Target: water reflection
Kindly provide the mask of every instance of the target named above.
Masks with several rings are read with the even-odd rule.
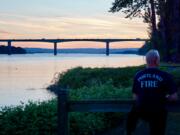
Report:
[[[144,60],[142,56],[132,55],[110,55],[108,58],[104,55],[99,55],[77,54],[61,54],[55,57],[51,54],[29,54],[27,55],[11,55],[13,56],[1,55],[0,58],[0,106],[9,105],[15,105],[20,104],[20,100],[21,101],[26,103],[29,100],[37,101],[38,100],[46,100],[50,99],[55,96],[44,89],[52,82],[52,80],[57,73],[63,72],[71,68],[79,66],[86,67],[121,67],[139,65],[144,64]]]

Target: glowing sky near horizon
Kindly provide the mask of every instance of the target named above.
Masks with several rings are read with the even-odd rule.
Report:
[[[143,23],[142,19],[125,19],[123,13],[117,13],[115,14],[107,12],[111,6],[111,5],[114,0],[0,0],[0,39],[21,38],[83,38],[148,38],[147,29],[147,24]],[[83,43],[76,42],[74,43],[67,43],[61,44],[61,47],[71,48],[71,46],[78,47],[83,47],[84,44],[86,44],[86,47],[103,47],[104,45],[97,43]],[[32,47],[38,47],[42,46],[38,42],[38,45],[33,43],[18,43],[18,45]],[[47,44],[43,44],[43,48],[44,47],[50,47],[53,45]],[[115,48],[121,43],[114,44]],[[133,43],[136,47],[138,43]],[[124,43],[128,46],[130,43]]]

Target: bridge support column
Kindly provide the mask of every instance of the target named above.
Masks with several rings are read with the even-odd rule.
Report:
[[[109,56],[109,42],[107,40],[106,45],[106,56]]]
[[[54,42],[54,54],[56,57],[57,53],[57,42]]]
[[[12,54],[11,45],[11,41],[8,41],[8,55],[11,55]]]

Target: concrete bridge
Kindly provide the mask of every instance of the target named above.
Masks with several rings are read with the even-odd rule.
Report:
[[[57,55],[57,45],[58,43],[67,42],[83,41],[94,42],[102,42],[106,44],[106,53],[107,57],[109,55],[109,51],[110,43],[115,42],[123,42],[127,41],[125,42],[129,41],[128,42],[132,41],[130,42],[137,41],[135,42],[140,41],[138,42],[147,41],[150,39],[142,39],[138,38],[132,39],[48,39],[42,38],[44,39],[0,39],[0,42],[7,42],[8,46],[8,55],[11,55],[12,54],[11,49],[12,42],[40,42],[53,43],[54,45],[54,55]]]

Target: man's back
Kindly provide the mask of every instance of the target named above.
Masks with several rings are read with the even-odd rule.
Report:
[[[166,95],[174,93],[176,90],[174,83],[173,83],[171,75],[158,69],[159,68],[147,68],[143,70],[137,73],[134,80],[133,90],[134,91],[132,92],[139,96],[138,97],[136,103],[137,107],[141,109],[143,109],[147,111],[156,111],[160,109],[165,109],[166,97]]]
[[[147,68],[137,73],[134,79],[133,90],[133,94],[136,101],[136,103],[133,107],[131,111],[128,115],[127,124],[127,135],[132,135],[132,134],[136,127],[137,122],[139,118],[146,120],[149,124],[150,130],[150,134],[153,135],[165,135],[165,131],[167,115],[167,112],[165,108],[166,106],[166,99],[168,99],[168,101],[173,101],[177,100],[177,90],[174,83],[172,78],[171,75],[158,69],[160,58],[159,54],[157,50],[151,50],[146,54],[146,58]]]

